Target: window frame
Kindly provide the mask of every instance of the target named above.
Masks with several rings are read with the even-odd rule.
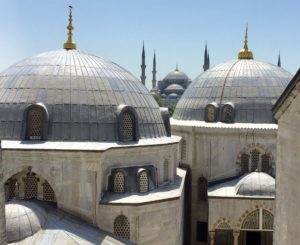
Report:
[[[221,116],[222,122],[227,123],[233,123],[234,121],[234,106],[233,104],[229,102],[229,103],[224,104],[222,107],[222,111]],[[225,110],[228,108],[230,108],[231,111],[230,118],[226,118],[225,114]]]
[[[118,108],[117,112],[118,130],[118,140],[124,142],[131,142],[138,141],[139,139],[138,119],[138,116],[134,108],[130,106],[124,105],[120,105]],[[132,140],[126,139],[125,138],[122,132],[122,131],[124,116],[126,113],[130,113],[133,117],[133,125],[132,130],[133,130],[132,134],[133,134]]]
[[[211,123],[213,122],[217,122],[218,120],[218,112],[219,106],[214,102],[212,103],[208,103],[210,104],[206,105],[205,110],[205,122]],[[213,120],[209,120],[208,111],[210,107],[212,107],[214,111],[214,116]]]

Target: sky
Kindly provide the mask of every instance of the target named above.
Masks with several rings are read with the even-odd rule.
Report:
[[[156,53],[157,69],[157,80],[163,79],[171,71],[175,69],[176,65],[192,79],[199,75],[202,71],[204,47],[206,40],[209,49],[211,66],[236,58],[239,51],[243,46],[243,42],[246,23],[249,27],[249,48],[253,51],[254,59],[277,64],[279,50],[281,54],[282,67],[294,74],[300,66],[300,21],[299,16],[300,0],[294,0],[204,0],[72,0],[53,0],[49,1],[33,0],[0,0],[0,71],[25,58],[43,52],[62,48],[63,44],[67,40],[68,10],[68,5],[73,5],[74,40],[79,50],[97,55],[113,61],[133,73],[136,77],[140,77],[141,54],[143,41],[145,42],[147,87],[150,88],[152,77],[152,62],[154,49]]]

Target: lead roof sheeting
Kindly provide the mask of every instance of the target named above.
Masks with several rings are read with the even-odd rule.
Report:
[[[184,92],[176,107],[173,117],[179,120],[197,120],[204,121],[204,113],[194,113],[199,110],[203,112],[208,103],[215,102],[222,105],[228,102],[234,103],[235,109],[235,122],[273,123],[274,121],[271,111],[272,106],[283,91],[292,77],[290,73],[279,67],[268,63],[252,60],[234,60],[219,65],[199,75]],[[243,113],[239,113],[239,110],[243,110]]]
[[[138,111],[139,119],[139,127],[143,129],[140,133],[140,138],[162,137],[166,135],[158,105],[141,82],[121,67],[105,59],[74,50],[69,51],[63,50],[58,50],[40,54],[22,61],[0,73],[0,138],[7,139],[20,139],[24,109],[32,103],[44,103],[50,115],[49,132],[48,139],[63,140],[97,140],[105,140],[112,141],[117,140],[117,120],[116,116],[117,108],[120,104],[125,104],[134,108]]]

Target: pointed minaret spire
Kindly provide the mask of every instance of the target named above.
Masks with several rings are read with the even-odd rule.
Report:
[[[178,63],[176,63],[176,67],[175,71],[179,71],[178,67]]]
[[[74,43],[72,39],[73,33],[74,32],[72,32],[74,28],[72,24],[72,6],[69,6],[69,25],[67,26],[68,32],[68,38],[66,42],[64,44],[64,49],[69,50],[77,49],[76,48],[76,43]]]
[[[143,42],[142,57],[141,71],[141,75],[140,79],[141,77],[141,81],[145,86],[146,81],[146,77],[145,73],[146,69],[145,60],[145,53],[144,44],[144,40]]]
[[[208,55],[207,59],[208,69],[210,69],[210,59],[209,52],[208,50]]]
[[[207,43],[206,41],[204,55],[204,59],[203,70],[205,71],[209,69],[209,56],[207,48]]]
[[[244,43],[244,48],[239,52],[238,57],[240,59],[253,59],[253,53],[249,50],[248,45],[248,25],[247,23],[246,28]]]
[[[277,66],[280,67],[281,67],[281,59],[280,52],[279,52]]]
[[[152,77],[153,75],[152,84],[152,89],[154,90],[156,87],[156,72],[157,74],[156,67],[156,55],[154,50],[153,64]]]

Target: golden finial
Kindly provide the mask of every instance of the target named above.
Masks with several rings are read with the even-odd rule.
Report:
[[[245,37],[244,44],[244,48],[239,52],[238,57],[240,59],[253,59],[253,54],[248,48],[248,23],[246,27]]]
[[[72,37],[73,33],[72,32],[74,28],[72,24],[72,6],[69,6],[69,25],[67,26],[68,32],[68,39],[64,44],[64,49],[69,50],[77,49],[76,48],[76,43],[73,42]]]

